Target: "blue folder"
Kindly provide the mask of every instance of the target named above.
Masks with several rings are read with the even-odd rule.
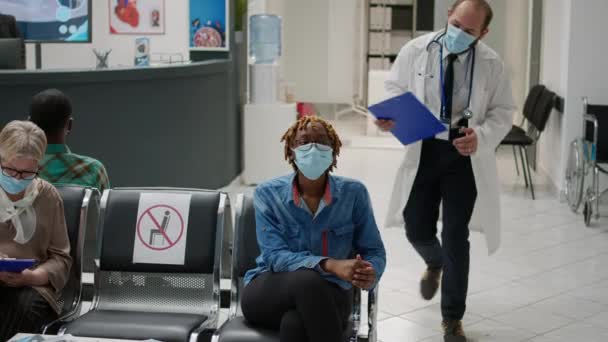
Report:
[[[36,260],[32,259],[0,259],[0,272],[20,273],[25,270],[32,267],[36,264]]]
[[[433,137],[440,133],[445,131],[446,127],[439,121],[427,107],[417,99],[413,93],[409,92],[404,94],[387,100],[369,107],[369,111],[379,120],[394,120],[395,126],[391,132],[402,144],[407,145],[425,139]]]

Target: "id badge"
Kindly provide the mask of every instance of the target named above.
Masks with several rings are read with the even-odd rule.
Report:
[[[440,140],[449,141],[450,129],[451,126],[450,123],[443,119],[440,119],[441,123],[443,124],[446,129],[445,131],[436,135],[435,138]]]

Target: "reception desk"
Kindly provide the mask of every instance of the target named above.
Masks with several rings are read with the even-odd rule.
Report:
[[[204,62],[160,67],[95,70],[76,70],[0,71],[0,126],[13,119],[27,119],[29,101],[35,93],[48,88],[59,88],[72,98],[75,119],[73,132],[68,136],[68,144],[74,153],[93,156],[105,164],[113,187],[130,186],[164,186],[175,187],[216,188],[228,185],[241,171],[241,124],[232,60],[214,60]]]

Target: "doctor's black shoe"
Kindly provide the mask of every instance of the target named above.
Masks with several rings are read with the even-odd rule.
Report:
[[[444,342],[467,342],[467,340],[462,326],[462,322],[459,320],[446,320],[448,321],[443,321],[442,325],[444,333]]]
[[[421,296],[426,300],[431,300],[435,295],[439,287],[440,280],[441,276],[441,268],[427,268],[421,280],[420,284],[420,288]]]

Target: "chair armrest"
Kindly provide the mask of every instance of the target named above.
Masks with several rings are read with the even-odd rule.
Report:
[[[593,139],[592,143],[597,144],[598,138],[599,127],[599,123],[596,116],[592,114],[584,114],[584,118],[585,124],[583,130],[583,140],[586,140],[587,136],[587,128],[586,123],[591,123],[593,126],[593,137],[590,137]]]
[[[72,310],[59,318],[49,323],[42,327],[42,331],[41,331],[43,335],[53,334],[57,334],[63,325],[72,321],[79,317],[82,306],[81,302],[79,301]]]
[[[233,319],[237,316],[233,316],[235,317],[228,317],[228,319],[219,327],[213,332],[210,342],[218,342],[220,338],[220,335],[225,326]]]
[[[190,337],[189,342],[210,342],[213,336],[217,329],[218,318],[218,314],[214,315],[216,316],[210,317],[191,333]]]

